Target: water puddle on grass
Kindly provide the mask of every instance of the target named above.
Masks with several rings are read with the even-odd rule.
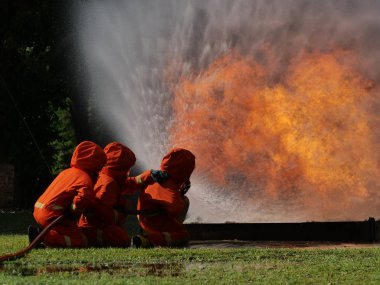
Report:
[[[173,263],[135,263],[137,264],[129,263],[117,264],[113,263],[95,264],[90,264],[77,266],[65,264],[67,265],[46,265],[43,267],[35,267],[15,263],[0,266],[0,272],[2,271],[5,275],[20,276],[37,276],[60,273],[69,273],[75,275],[83,273],[98,272],[107,273],[111,275],[116,275],[121,274],[124,276],[170,276],[174,277],[179,276],[184,273],[186,269],[183,264]]]

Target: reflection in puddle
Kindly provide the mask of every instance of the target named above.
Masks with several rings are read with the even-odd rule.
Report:
[[[126,276],[172,276],[174,277],[179,276],[184,273],[186,267],[182,264],[174,263],[129,263],[117,264],[113,263],[97,264],[90,264],[77,266],[71,265],[46,265],[43,267],[39,267],[27,266],[16,263],[11,265],[4,265],[0,267],[0,270],[7,275],[18,276],[35,276],[65,272],[73,274],[76,274],[92,272],[98,272],[107,273],[111,275],[122,274]]]

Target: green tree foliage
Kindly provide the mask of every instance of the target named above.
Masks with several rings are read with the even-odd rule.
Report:
[[[68,168],[70,160],[76,144],[75,134],[71,116],[71,106],[72,102],[70,98],[66,98],[65,105],[55,110],[53,104],[50,104],[50,113],[52,114],[51,121],[51,128],[56,135],[56,139],[52,140],[49,144],[53,150],[53,154],[52,171],[53,175],[56,175],[64,169]]]
[[[0,2],[0,127],[1,131],[0,148],[0,163],[9,163],[15,165],[16,177],[16,207],[32,207],[36,199],[51,181],[54,173],[63,167],[64,162],[74,143],[72,126],[68,98],[73,98],[77,89],[75,72],[74,55],[74,39],[70,24],[72,1],[26,0],[5,0]]]

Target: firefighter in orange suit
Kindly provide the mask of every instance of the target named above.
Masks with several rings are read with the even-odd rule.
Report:
[[[195,167],[195,157],[189,150],[178,148],[173,148],[163,159],[161,163],[161,170],[167,173],[168,177],[166,181],[159,183],[153,183],[147,186],[145,190],[140,195],[138,201],[137,209],[147,214],[138,216],[141,227],[146,234],[132,237],[132,247],[169,246],[182,246],[187,244],[189,239],[189,235],[183,225],[183,223],[189,207],[189,200],[185,195],[190,186],[190,177]]]
[[[83,247],[87,246],[87,239],[77,225],[77,220],[74,218],[79,215],[90,206],[94,197],[93,189],[98,173],[106,161],[106,156],[102,148],[96,144],[90,141],[83,141],[76,147],[71,160],[70,168],[63,171],[58,175],[38,200],[35,204],[33,214],[37,223],[43,228],[50,224],[54,219],[63,214],[68,215],[62,221],[51,229],[45,236],[43,242],[46,246],[55,247]]]
[[[112,142],[105,147],[104,151],[107,156],[107,162],[101,171],[94,189],[95,195],[94,203],[90,210],[83,214],[80,219],[79,224],[89,241],[89,245],[94,246],[128,247],[130,244],[130,238],[128,234],[122,227],[126,217],[126,211],[130,208],[127,200],[124,195],[132,195],[142,188],[148,183],[153,182],[150,171],[146,171],[136,177],[129,177],[130,168],[134,165],[136,160],[135,155],[129,148],[120,143]]]

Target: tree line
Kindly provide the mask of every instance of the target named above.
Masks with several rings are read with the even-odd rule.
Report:
[[[15,187],[14,208],[27,208],[32,207],[35,200],[44,190],[57,173],[69,165],[71,154],[77,142],[84,140],[93,140],[101,144],[103,138],[101,134],[94,134],[89,126],[86,101],[82,93],[85,87],[83,80],[83,70],[76,57],[75,29],[72,14],[79,1],[21,0],[5,0],[0,2],[0,35],[1,39],[0,58],[0,125],[1,129],[0,152],[0,163],[9,164],[15,166]]]

